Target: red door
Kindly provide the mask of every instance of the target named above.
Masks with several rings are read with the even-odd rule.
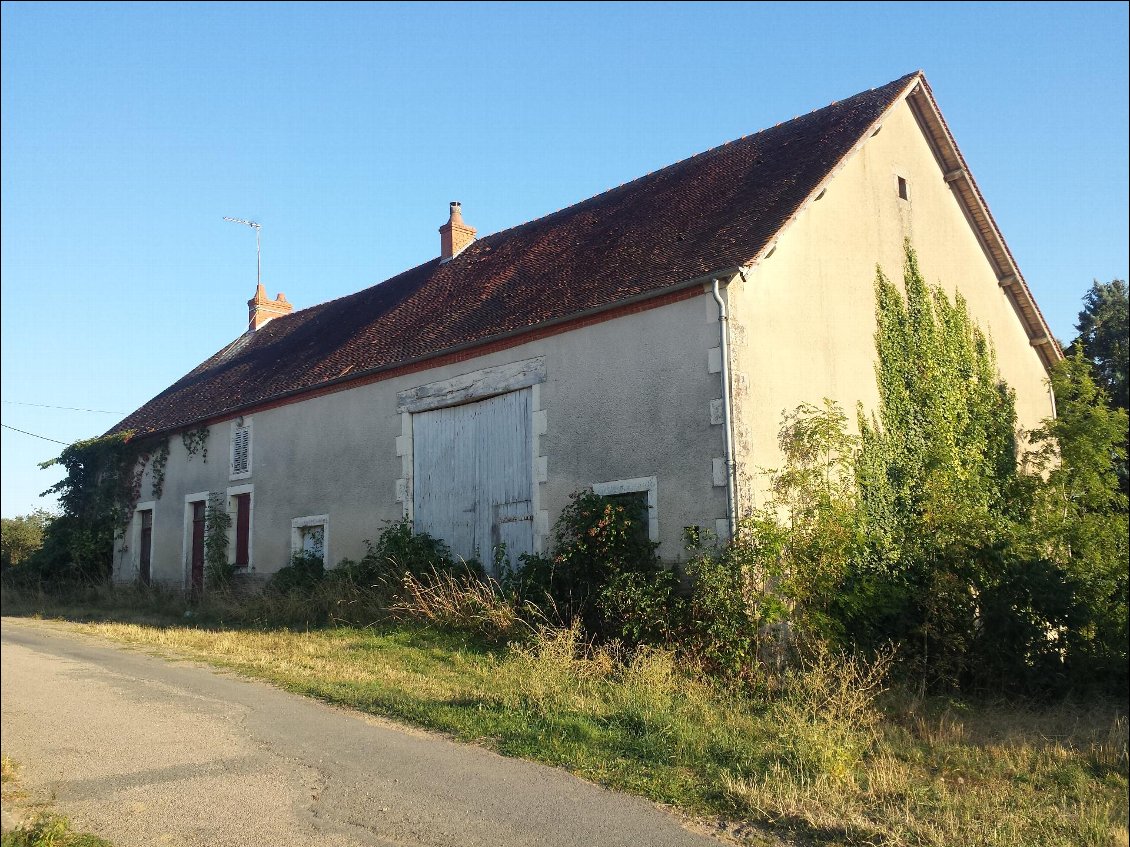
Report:
[[[239,494],[234,497],[236,504],[236,539],[235,566],[241,568],[247,568],[250,562],[250,543],[250,494]]]
[[[140,544],[139,579],[142,584],[147,585],[151,583],[151,559],[153,510],[144,510],[140,513],[141,519]]]
[[[204,581],[204,554],[206,501],[193,502],[192,529],[190,589],[194,592],[199,592],[203,589]]]

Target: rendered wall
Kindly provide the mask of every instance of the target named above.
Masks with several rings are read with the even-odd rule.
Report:
[[[542,543],[549,528],[573,492],[599,482],[657,476],[660,554],[671,560],[682,556],[683,527],[694,524],[713,529],[725,513],[725,489],[713,477],[714,459],[722,455],[722,427],[711,423],[710,403],[720,396],[719,375],[709,369],[710,349],[718,345],[717,313],[710,296],[696,289],[685,300],[633,313],[486,355],[246,415],[252,426],[252,476],[229,481],[228,453],[231,421],[211,425],[206,464],[199,455],[189,458],[179,435],[172,435],[163,494],[154,504],[152,579],[183,586],[187,553],[184,528],[186,495],[253,484],[251,558],[256,574],[269,574],[290,561],[292,518],[328,514],[330,562],[364,555],[364,539],[374,539],[387,522],[404,514],[396,483],[404,474],[405,417],[397,411],[397,392],[487,367],[544,356],[547,381],[537,386],[537,409],[544,411],[544,433],[535,439],[534,454],[543,458],[544,481],[536,485]],[[137,529],[131,525],[117,551],[114,574],[123,581],[137,578]],[[141,501],[152,500],[149,476],[143,482]]]
[[[891,280],[901,285],[904,237],[912,240],[926,281],[965,296],[972,317],[993,339],[1002,376],[1016,391],[1019,427],[1031,429],[1053,412],[1044,369],[956,197],[948,185],[908,105],[903,101],[887,116],[879,133],[868,139],[831,180],[822,199],[812,202],[780,237],[775,251],[750,272],[745,283],[735,280],[727,294],[732,305],[738,459],[744,477],[743,496],[756,502],[762,495],[764,479],[756,470],[779,465],[777,438],[783,412],[805,402],[819,405],[825,397],[838,401],[853,420],[857,401],[870,411],[878,402],[875,374],[875,280],[877,263]],[[909,201],[899,198],[897,176],[909,181]]]

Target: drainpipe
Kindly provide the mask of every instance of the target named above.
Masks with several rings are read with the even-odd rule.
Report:
[[[737,520],[736,516],[735,471],[733,456],[732,420],[731,405],[731,387],[729,371],[729,349],[728,314],[725,302],[720,295],[719,281],[716,276],[712,281],[712,293],[719,310],[720,351],[721,367],[720,377],[722,389],[725,462],[727,481],[727,511],[730,539],[735,537]]]

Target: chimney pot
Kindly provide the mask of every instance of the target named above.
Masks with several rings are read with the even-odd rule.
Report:
[[[283,293],[279,292],[275,300],[270,300],[263,285],[260,282],[256,289],[255,296],[248,301],[249,318],[248,331],[254,331],[260,328],[273,318],[279,317],[293,312],[293,305],[288,301]]]
[[[441,262],[449,261],[461,252],[474,241],[477,230],[465,224],[461,212],[461,203],[453,200],[450,204],[449,221],[439,228],[441,239]]]

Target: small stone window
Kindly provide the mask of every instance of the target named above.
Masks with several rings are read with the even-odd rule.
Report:
[[[637,518],[642,536],[653,542],[659,542],[657,511],[657,477],[648,477],[613,481],[593,484],[592,488],[594,493],[612,500],[625,507],[630,515]]]
[[[292,519],[291,549],[292,555],[307,555],[322,559],[324,567],[329,567],[331,563],[329,556],[329,515],[316,515]]]
[[[908,180],[902,176],[897,176],[897,185],[899,198],[906,201],[909,201],[909,187]]]

